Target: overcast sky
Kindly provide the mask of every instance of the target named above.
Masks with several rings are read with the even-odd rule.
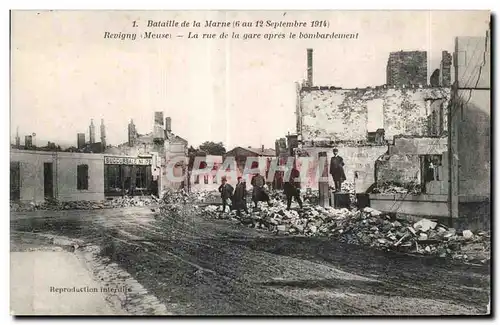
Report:
[[[133,118],[139,133],[152,131],[154,110],[172,118],[173,132],[186,139],[195,147],[205,140],[221,141],[230,149],[237,145],[274,147],[275,139],[295,130],[295,111],[296,99],[294,82],[306,78],[306,48],[314,48],[314,85],[331,85],[349,88],[381,85],[385,83],[388,52],[402,50],[427,50],[429,59],[428,75],[438,68],[442,50],[453,51],[454,36],[484,36],[489,20],[488,12],[442,11],[402,11],[341,12],[337,11],[299,12],[214,12],[192,11],[179,12],[101,11],[73,11],[45,12],[12,12],[11,135],[13,141],[18,126],[23,143],[25,134],[37,133],[37,146],[43,140],[76,146],[76,132],[85,132],[87,138],[90,119],[94,118],[98,140],[100,118],[105,120],[108,144],[117,144],[127,141],[127,123]],[[219,35],[222,31],[245,33],[314,32],[359,33],[358,40],[217,40],[187,39],[187,32],[207,32],[202,29],[163,28],[151,29],[145,28],[148,19],[156,20],[199,21],[204,24],[205,20],[228,21],[284,20],[294,21],[328,20],[330,27],[323,29],[263,29],[251,28],[234,30],[221,28],[211,30]],[[106,31],[116,33],[172,32],[174,40],[129,40],[103,39]],[[135,19],[140,27],[131,27]]]

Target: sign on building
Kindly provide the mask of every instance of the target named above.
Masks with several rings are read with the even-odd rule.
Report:
[[[117,157],[105,156],[104,159],[104,164],[109,165],[115,164],[116,165],[151,165],[152,163],[152,159],[150,158],[141,158],[121,157]]]

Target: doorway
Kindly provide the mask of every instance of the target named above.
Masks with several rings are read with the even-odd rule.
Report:
[[[20,200],[20,163],[18,162],[11,162],[10,165],[10,200],[15,201],[16,201]]]
[[[54,197],[53,192],[53,163],[44,163],[44,197],[52,199]]]

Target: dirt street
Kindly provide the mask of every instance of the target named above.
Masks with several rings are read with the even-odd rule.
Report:
[[[148,207],[89,211],[40,211],[11,214],[11,251],[22,251],[32,246],[43,245],[26,239],[41,234],[60,235],[81,240],[85,243],[102,247],[102,258],[126,271],[173,314],[192,315],[433,315],[486,314],[490,294],[490,265],[477,266],[435,258],[398,255],[368,248],[339,243],[327,238],[280,236],[242,226],[236,222],[207,220],[196,216],[160,217]]]

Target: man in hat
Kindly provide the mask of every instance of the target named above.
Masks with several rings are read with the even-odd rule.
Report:
[[[241,177],[238,177],[238,183],[236,186],[233,197],[233,209],[235,209],[237,213],[237,216],[241,216],[241,209],[243,209],[247,214],[249,213],[247,208],[246,199],[247,193],[245,180]]]
[[[253,186],[252,199],[256,209],[258,206],[258,202],[261,201],[267,202],[269,206],[272,206],[270,199],[268,195],[265,191],[264,186],[266,183],[264,177],[259,173],[253,177],[251,181],[251,185]]]
[[[335,188],[335,192],[337,192],[341,191],[341,186],[342,182],[346,180],[346,178],[343,167],[344,167],[344,163],[343,158],[338,155],[338,149],[334,147],[333,152],[333,157],[331,158],[330,167],[330,173],[332,176],[334,182]]]
[[[226,206],[228,206],[230,212],[230,209],[231,206],[229,202],[231,199],[233,195],[233,188],[229,183],[228,185],[226,177],[222,177],[221,182],[222,182],[219,188],[218,189],[221,195],[222,203],[222,213],[226,212],[225,211]]]
[[[300,183],[299,176],[300,178],[300,173],[296,167],[294,166],[291,171],[291,174],[289,178],[285,180],[284,187],[284,192],[286,196],[287,200],[287,210],[290,210],[292,200],[294,197],[302,210],[303,205],[302,201],[300,197]]]

